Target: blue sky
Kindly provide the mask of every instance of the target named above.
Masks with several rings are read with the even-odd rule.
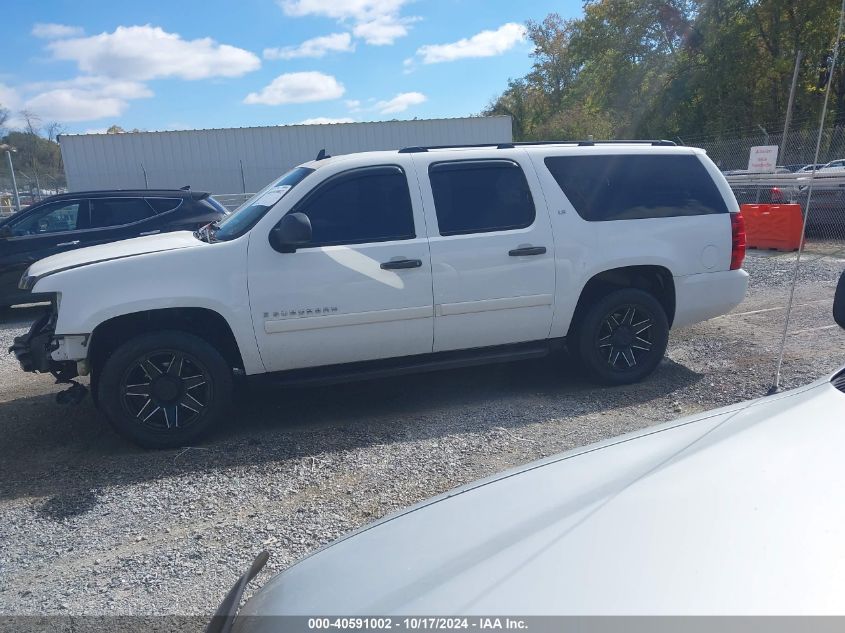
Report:
[[[507,78],[522,76],[530,67],[530,47],[521,27],[527,19],[540,19],[553,10],[568,18],[582,13],[580,0],[324,0],[241,0],[237,2],[181,0],[133,2],[13,0],[2,9],[4,51],[0,58],[0,103],[14,112],[24,109],[34,112],[45,123],[57,120],[69,133],[102,130],[114,123],[124,127],[151,130],[291,124],[317,119],[369,121],[388,119],[452,117],[476,114],[506,86]],[[21,124],[17,115],[11,125]]]

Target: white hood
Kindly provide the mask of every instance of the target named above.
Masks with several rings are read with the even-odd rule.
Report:
[[[543,615],[845,614],[845,502],[842,492],[845,469],[841,446],[845,445],[845,395],[824,380],[813,386],[683,420],[560,455],[451,492],[368,527],[317,552],[270,581],[247,602],[241,615]],[[237,630],[255,633],[271,626],[273,618],[246,618]]]
[[[58,254],[41,260],[31,265],[26,275],[39,278],[57,272],[99,262],[170,250],[202,246],[206,244],[195,237],[190,231],[180,231],[156,235],[141,237],[73,250]]]

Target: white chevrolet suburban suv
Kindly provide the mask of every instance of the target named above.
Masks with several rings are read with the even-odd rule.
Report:
[[[267,374],[286,382],[330,381],[536,357],[565,344],[594,379],[609,384],[630,383],[652,372],[665,354],[669,330],[726,313],[743,299],[747,285],[744,230],[736,201],[724,177],[703,151],[662,141],[588,142],[417,148],[318,158],[288,171],[218,224],[197,231],[145,237],[60,254],[33,264],[21,280],[21,288],[54,296],[53,308],[11,347],[25,371],[53,372],[60,381],[90,374],[92,397],[118,431],[145,447],[170,447],[191,443],[225,416],[235,377]]]

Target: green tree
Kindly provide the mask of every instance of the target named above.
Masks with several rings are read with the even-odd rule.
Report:
[[[669,137],[710,134],[726,135],[761,124],[775,132],[783,124],[795,57],[799,49],[805,54],[794,117],[795,126],[812,125],[818,118],[821,101],[818,87],[818,63],[824,54],[830,52],[838,19],[839,0],[586,0],[583,17],[567,21],[553,13],[540,22],[528,22],[528,34],[534,45],[532,70],[523,78],[510,80],[504,92],[489,107],[487,112],[514,115],[516,138],[574,138],[588,135],[616,137]],[[838,71],[834,78],[834,120],[845,124],[845,73]]]

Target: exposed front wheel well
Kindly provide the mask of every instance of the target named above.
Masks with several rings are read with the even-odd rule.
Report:
[[[101,323],[92,333],[89,356],[93,379],[97,378],[99,371],[115,349],[130,339],[143,334],[165,330],[173,330],[185,332],[203,339],[215,348],[232,368],[243,369],[243,363],[235,337],[227,321],[218,313],[212,310],[203,308],[167,308],[139,312],[118,316]]]
[[[674,281],[671,272],[665,267],[653,265],[641,265],[617,268],[604,271],[595,275],[585,284],[578,301],[569,330],[570,335],[591,306],[611,292],[626,288],[633,288],[645,291],[654,296],[661,305],[665,313],[670,328],[674,319],[676,302]]]

